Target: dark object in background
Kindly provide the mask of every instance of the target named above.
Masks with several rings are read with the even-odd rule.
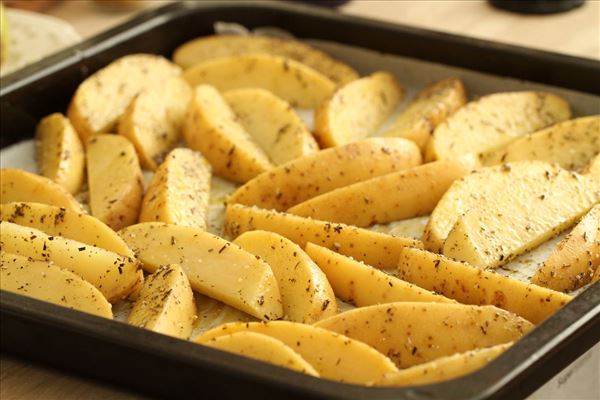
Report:
[[[585,0],[489,0],[492,6],[501,9],[523,14],[554,14],[568,11],[581,6],[584,4]]]
[[[351,1],[352,0],[288,0],[291,1],[298,2],[307,4],[320,6],[332,8],[336,8],[341,6]]]

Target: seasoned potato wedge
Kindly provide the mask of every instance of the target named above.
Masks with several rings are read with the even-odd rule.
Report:
[[[28,257],[0,251],[0,289],[12,292],[29,297],[110,319],[113,317],[110,303],[105,298],[99,290],[79,276],[48,261],[42,261],[34,260]]]
[[[225,231],[232,237],[236,237],[245,232],[260,229],[277,233],[296,243],[303,248],[310,242],[326,247],[345,255],[353,257],[377,268],[392,268],[396,265],[401,249],[406,246],[422,247],[422,243],[417,240],[401,237],[388,235],[351,226],[296,216],[291,214],[240,205],[232,204],[227,207],[226,216]]]
[[[237,117],[238,121],[255,142],[259,145],[274,164],[279,165],[299,157],[314,153],[319,150],[317,143],[300,118],[290,105],[267,90],[256,88],[231,90],[223,94],[225,99]]]
[[[0,241],[2,250],[34,259],[53,263],[78,275],[96,287],[111,303],[127,297],[138,285],[140,278],[139,270],[142,266],[135,258],[122,255],[77,241],[47,234],[40,230],[15,224],[5,221],[0,221]]]
[[[331,147],[343,145],[365,138],[374,134],[381,125],[393,112],[403,98],[404,90],[392,74],[385,72],[378,72],[369,76],[358,79],[345,85],[336,91],[334,95],[319,107],[315,115],[315,136],[322,147]]]
[[[59,113],[54,113],[41,120],[36,129],[36,159],[39,171],[41,175],[49,178],[73,194],[78,193],[84,181],[85,167],[85,158],[83,146],[79,137],[68,119],[63,115]]]
[[[366,383],[374,379],[379,379],[387,373],[398,370],[391,361],[380,353],[363,343],[333,332],[310,325],[285,321],[272,321],[265,323],[230,323],[219,326],[205,333],[195,340],[201,344],[209,343],[213,338],[238,332],[255,332],[273,337],[283,342],[299,354],[314,367],[321,377],[351,383]]]
[[[235,115],[224,99],[215,88],[207,85],[200,85],[194,89],[183,130],[186,143],[192,149],[202,152],[211,165],[215,174],[230,180],[243,183],[269,169],[273,166],[267,156],[238,122]]]
[[[600,181],[600,154],[599,154],[592,159],[583,170],[582,172],[587,175],[589,175],[598,181]]]
[[[423,152],[435,128],[466,103],[467,99],[465,89],[462,81],[456,78],[450,78],[433,83],[422,90],[413,98],[408,106],[397,118],[392,125],[384,134],[384,136],[401,137],[411,140],[417,144]]]
[[[384,303],[403,301],[442,302],[452,302],[454,301],[404,281],[361,262],[337,253],[324,247],[308,243],[306,247],[306,252],[325,274],[335,293],[340,299],[360,307]]]
[[[420,164],[421,156],[415,144],[407,140],[399,138],[371,138],[344,146],[323,150],[317,153],[294,160],[275,168],[257,177],[240,188],[230,197],[229,203],[237,203],[282,211],[313,197],[337,188]]]
[[[141,223],[124,228],[119,234],[138,256],[147,272],[153,272],[162,265],[178,263],[186,274],[193,289],[261,319],[276,319],[282,316],[281,298],[276,279],[269,265],[234,244],[200,229],[159,223]]]
[[[234,333],[215,337],[202,344],[210,347],[230,352],[269,363],[317,377],[319,377],[318,372],[301,356],[289,346],[282,341],[266,335],[249,331],[242,331]]]
[[[178,76],[162,81],[157,81],[154,85],[144,88],[131,102],[121,118],[118,128],[118,133],[128,138],[135,147],[141,164],[143,168],[154,171],[161,164],[165,157],[176,145],[180,137],[185,117],[192,94],[192,90],[185,80]]]
[[[540,267],[530,282],[538,285],[565,292],[577,289],[589,283],[595,271],[600,265],[600,205],[596,205],[556,247],[550,256]]]
[[[222,91],[253,87],[265,89],[286,101],[294,107],[307,108],[316,108],[332,94],[336,85],[330,79],[313,69],[292,59],[283,57],[264,54],[248,54],[239,56],[218,58],[200,63],[190,67],[184,71],[183,77],[193,86],[204,84],[211,85]]]
[[[517,340],[535,327],[524,319],[504,310],[491,306],[480,306],[427,302],[396,302],[354,309],[320,321],[314,325],[342,334],[367,344],[391,358],[400,369],[431,361],[437,358],[482,347],[488,347]]]
[[[141,205],[143,192],[143,183],[141,170],[136,152],[132,144],[122,136],[110,134],[96,134],[88,141],[86,154],[90,204],[91,214],[115,230],[119,230],[124,227],[137,222]]]
[[[78,212],[84,212],[80,203],[64,188],[50,179],[18,169],[0,169],[0,200],[2,203],[19,202],[35,202],[53,205],[66,208]]]
[[[129,105],[132,99],[143,89],[159,82],[181,75],[181,68],[160,56],[148,54],[133,54],[118,59],[96,72],[81,83],[70,103],[67,114],[75,129],[85,143],[91,135],[114,131],[121,116]]]
[[[542,92],[509,92],[488,95],[469,103],[460,109],[436,128],[427,148],[426,156],[428,160],[453,158],[462,154],[473,153],[479,155],[497,150],[519,137],[539,130],[559,122],[569,119],[571,115],[570,107],[564,99],[556,95]]]
[[[591,282],[594,283],[600,280],[600,268],[597,268],[594,274],[591,279]]]
[[[442,196],[453,182],[475,169],[478,163],[476,157],[465,157],[455,160],[442,160],[414,167],[366,180],[325,193],[290,208],[287,212],[300,216],[364,227],[379,223],[385,223],[429,214],[435,207]]]
[[[258,256],[269,264],[278,283],[285,319],[292,321],[310,324],[337,313],[337,302],[333,291],[324,273],[299,246],[284,237],[272,232],[258,230],[246,232],[236,238],[233,242],[248,252]]]
[[[349,66],[334,59],[325,53],[299,41],[282,39],[273,37],[263,36],[217,35],[212,35],[198,38],[187,42],[177,48],[174,53],[172,60],[183,68],[188,68],[199,63],[217,58],[253,54],[266,54],[291,58],[320,72],[337,84],[343,84],[358,78],[358,73]]]
[[[163,222],[171,224],[194,227],[205,229],[207,225],[206,221],[211,179],[211,166],[199,153],[189,149],[180,148],[172,150],[153,176],[143,199],[139,218],[139,222]]]
[[[491,271],[482,270],[464,263],[457,262],[440,255],[418,249],[406,249],[401,252],[398,267],[398,274],[400,278],[419,286],[454,299],[464,304],[485,305],[493,305],[514,313],[536,324],[541,322],[571,300],[571,296],[509,277],[504,276]]]

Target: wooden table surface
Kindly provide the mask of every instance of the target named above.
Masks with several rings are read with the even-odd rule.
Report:
[[[355,0],[343,6],[341,11],[349,14],[378,19],[442,31],[584,57],[600,59],[600,1],[588,0],[584,6],[566,13],[547,16],[525,16],[496,10],[483,1],[470,0],[464,1],[378,1],[374,0],[362,1]],[[120,390],[69,376],[61,373],[31,365],[3,355],[0,358],[0,400],[25,399],[134,399],[143,397]],[[146,1],[135,9],[118,12],[85,0],[64,1],[46,12],[70,22],[81,35],[86,38],[124,21],[141,10],[164,5],[168,0]]]

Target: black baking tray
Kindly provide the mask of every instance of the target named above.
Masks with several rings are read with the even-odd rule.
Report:
[[[321,398],[344,399],[516,399],[526,397],[594,345],[600,341],[600,283],[596,283],[482,370],[462,378],[438,384],[406,388],[369,388],[318,379],[291,371],[136,328],[119,322],[106,320],[7,292],[0,292],[0,348],[3,353],[152,396],[168,398],[214,398],[253,397],[294,399]],[[213,33],[213,23],[217,21],[237,22],[249,28],[264,26],[278,26],[301,38],[316,38],[498,75],[516,78],[600,95],[600,62],[353,17],[307,6],[284,3],[219,2],[177,3],[144,14],[120,26],[3,78],[0,89],[0,138],[2,147],[32,136],[39,119],[52,112],[65,110],[78,84],[87,76],[120,56],[136,52],[148,52],[170,56],[176,47],[189,39]]]

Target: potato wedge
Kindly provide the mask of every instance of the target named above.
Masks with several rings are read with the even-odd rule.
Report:
[[[592,159],[582,171],[582,173],[583,173],[592,177],[598,181],[600,181],[600,154],[599,154]]]
[[[550,256],[539,268],[531,280],[532,283],[559,291],[568,292],[579,288],[590,282],[595,271],[600,265],[600,205],[596,205],[588,213],[575,227],[556,247]]]
[[[406,249],[401,252],[398,265],[398,276],[406,281],[456,300],[464,304],[483,305],[493,305],[519,315],[535,324],[539,324],[571,300],[571,296],[532,284],[528,284],[519,280],[501,275],[491,271],[482,270],[464,263],[451,260],[441,255],[418,249]]]
[[[408,139],[416,143],[423,152],[431,136],[436,127],[466,103],[467,99],[465,89],[461,80],[456,78],[449,78],[436,82],[432,83],[416,94],[407,107],[397,118],[389,129],[383,133],[384,136],[401,137]]]
[[[336,86],[330,79],[313,69],[292,59],[283,57],[264,54],[249,54],[240,56],[224,57],[203,62],[190,67],[184,71],[183,76],[191,86],[195,86],[203,84],[214,86],[221,91],[255,87],[267,90],[289,103],[294,107],[307,108],[316,108],[332,94]]]
[[[161,265],[177,263],[182,267],[188,278],[193,289],[261,319],[270,320],[280,318],[283,314],[280,294],[275,277],[269,265],[234,244],[200,229],[159,223],[141,223],[124,228],[119,234],[138,256],[147,272],[153,272]]]
[[[336,189],[305,201],[290,208],[287,212],[300,216],[364,227],[430,214],[437,204],[439,200],[453,182],[475,169],[478,163],[476,158],[472,156],[453,160],[442,160],[406,169],[381,176]]]
[[[399,368],[406,368],[456,353],[509,342],[518,339],[535,327],[529,322],[507,311],[491,306],[474,306],[461,304],[410,302],[396,302],[354,309],[320,321],[313,326],[327,329],[342,334],[369,345],[392,359]]]
[[[238,121],[251,137],[253,141],[257,143],[275,165],[279,165],[294,159],[317,152],[319,148],[315,140],[293,108],[286,102],[266,90],[257,88],[249,88],[247,89],[239,89],[226,92],[223,96],[237,117]]]
[[[50,262],[34,260],[24,256],[8,253],[3,250],[0,254],[0,289],[26,296],[102,317],[112,319],[113,315],[110,304],[100,292],[94,286],[77,275]]]
[[[568,103],[562,98],[554,94],[542,92],[508,92],[488,95],[469,103],[460,109],[436,128],[428,145],[425,158],[429,160],[442,159],[451,159],[463,154],[472,153],[479,155],[495,151],[521,136],[534,132],[570,118],[571,112]]]
[[[597,268],[594,274],[591,279],[591,283],[594,283],[600,280],[600,268]]]
[[[236,238],[233,242],[251,254],[258,256],[270,265],[279,286],[285,319],[292,321],[310,324],[337,313],[337,302],[333,291],[324,273],[299,246],[284,237],[272,232],[258,230],[246,232]]]
[[[49,178],[64,188],[72,194],[78,193],[84,181],[85,169],[85,158],[83,146],[79,137],[68,119],[60,113],[54,113],[42,119],[36,128],[36,159],[40,175]]]
[[[291,58],[320,72],[337,84],[343,84],[359,78],[358,73],[349,66],[332,58],[327,54],[299,41],[289,40],[266,36],[216,35],[211,35],[194,39],[185,43],[177,48],[173,55],[173,61],[185,69],[199,63],[217,58],[253,54],[266,54]]]
[[[84,212],[80,203],[64,188],[50,179],[18,169],[3,169],[0,169],[0,188],[1,186],[0,199],[1,203],[20,202],[35,202],[53,205],[66,208],[78,212]]]
[[[139,271],[141,267],[140,263],[135,258],[121,255],[77,241],[57,236],[49,235],[42,231],[34,228],[26,227],[5,221],[0,221],[0,242],[2,250],[8,252],[43,261],[51,262],[80,276],[93,285],[112,303],[127,297],[137,286],[140,279]]]
[[[361,262],[337,253],[324,247],[307,242],[306,252],[325,274],[335,293],[340,299],[356,306],[361,307],[384,303],[403,301],[442,302],[454,302],[454,301],[404,281]]]
[[[211,178],[211,166],[199,153],[189,149],[180,148],[172,150],[153,176],[143,198],[139,219],[140,222],[163,222],[171,224],[194,227],[206,230]]]
[[[191,149],[200,151],[210,163],[215,174],[224,178],[237,182],[243,183],[269,169],[273,166],[267,156],[259,146],[253,142],[250,136],[238,122],[235,115],[224,99],[215,88],[207,85],[200,85],[194,89],[193,97],[190,103],[183,131],[185,141]]]
[[[230,204],[226,210],[226,216],[225,231],[234,238],[245,232],[260,229],[277,233],[296,243],[303,248],[310,242],[326,247],[345,255],[353,257],[377,268],[394,268],[401,250],[405,246],[414,246],[419,247],[423,246],[418,240],[388,235],[351,226],[306,218],[280,212],[235,204]]]
[[[215,337],[204,343],[204,345],[221,350],[237,354],[269,363],[282,367],[287,368],[313,376],[319,377],[318,373],[306,360],[290,347],[281,341],[272,337],[262,334],[249,331],[242,331],[231,334]]]
[[[364,180],[421,164],[421,156],[415,144],[407,140],[399,138],[371,138],[343,146],[326,150],[291,161],[257,177],[240,188],[229,197],[229,203],[238,203],[283,211],[306,200],[331,190]]]
[[[378,72],[369,76],[358,79],[347,84],[337,90],[334,95],[318,108],[315,115],[315,136],[322,147],[333,147],[347,144],[373,135],[382,124],[394,111],[404,96],[404,90],[392,74],[385,72]]]
[[[273,337],[283,342],[303,357],[324,378],[351,383],[366,383],[374,379],[379,379],[387,373],[398,370],[393,363],[385,356],[365,344],[342,335],[310,325],[285,321],[272,321],[265,323],[232,323],[221,325],[205,333],[196,339],[196,342],[202,344],[209,343],[211,339],[238,332],[255,332]]]
[[[157,81],[154,85],[144,88],[131,102],[121,117],[117,132],[130,140],[136,149],[142,168],[154,171],[162,163],[165,157],[175,146],[180,138],[183,125],[188,107],[192,94],[192,90],[185,80],[178,76],[162,81]]]
[[[96,134],[88,141],[86,154],[90,204],[91,214],[113,229],[118,230],[133,223],[137,222],[141,206],[143,191],[143,184],[142,175],[136,152],[132,144],[122,136],[110,134]]]
[[[185,339],[189,339],[196,316],[196,305],[189,281],[182,268],[176,264],[162,266],[146,279],[128,318],[129,324],[154,331],[163,334]]]
[[[173,77],[181,75],[181,68],[160,56],[148,54],[133,54],[118,59],[91,75],[81,83],[72,99],[67,112],[68,117],[79,135],[85,143],[91,135],[114,131],[121,116],[129,105],[132,99],[143,89]]]

